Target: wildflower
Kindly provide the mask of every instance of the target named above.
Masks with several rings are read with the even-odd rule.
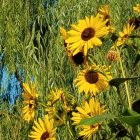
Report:
[[[90,18],[87,17],[83,20],[79,20],[79,23],[76,25],[71,25],[72,29],[68,32],[68,37],[65,42],[70,44],[66,47],[71,51],[73,55],[77,54],[79,52],[83,51],[85,56],[87,55],[87,52],[89,48],[93,48],[93,44],[95,46],[99,46],[103,43],[102,42],[99,38],[109,33],[109,27],[106,26],[106,22],[107,24],[108,20],[103,21],[98,14],[96,17],[91,16]]]
[[[133,9],[134,11],[140,13],[140,4],[136,4],[135,8],[134,6]]]
[[[51,103],[52,105],[60,99],[62,94],[64,93],[62,89],[59,89],[55,88],[55,89],[51,91],[48,97],[49,101],[51,101]]]
[[[104,20],[109,19],[110,19],[109,10],[109,5],[105,5],[100,8],[99,7],[99,11],[98,9],[100,15]],[[110,25],[110,21],[109,20],[106,24],[107,26]]]
[[[69,49],[68,55],[70,60],[70,61],[74,67],[75,66],[81,65],[86,63],[86,57],[83,52],[83,51],[78,52],[77,54],[73,55]]]
[[[35,140],[56,140],[55,134],[56,132],[56,128],[54,128],[54,121],[53,119],[49,119],[49,117],[50,116],[46,115],[45,114],[44,121],[40,118],[38,118],[38,122],[36,121],[34,121],[35,126],[32,127],[33,131],[32,130],[29,136],[31,138]]]
[[[108,85],[108,81],[112,78],[109,71],[108,71],[109,69],[105,66],[101,66],[101,67],[99,66],[101,68],[97,68],[99,67],[97,66],[91,65],[93,66],[88,66],[85,70],[81,70],[78,75],[76,79],[75,78],[74,83],[78,89],[79,93],[84,91],[86,93],[84,94],[92,93],[94,95],[102,90],[106,89],[107,88],[109,84]]]
[[[28,84],[24,83],[23,84],[24,93],[22,94],[24,101],[23,102],[25,106],[24,106],[22,110],[24,115],[23,118],[25,120],[29,122],[29,121],[34,119],[35,109],[35,102],[36,98],[38,95],[36,93],[36,86],[34,85],[31,86],[31,89]]]
[[[106,26],[109,26],[109,32],[112,33],[115,31],[115,27],[111,26],[110,15],[109,9],[109,5],[106,5],[102,6],[101,9],[100,7],[98,11],[100,15],[100,16],[104,21],[107,20],[108,20],[108,23],[107,21]]]
[[[107,56],[106,55],[107,60],[111,61],[116,62],[120,60],[120,54],[116,51],[112,49],[108,51]]]
[[[140,15],[139,17],[133,18],[132,17],[129,21],[130,25],[134,25],[135,26],[134,29],[138,29],[140,26]]]
[[[130,23],[127,24],[127,25],[123,27],[123,31],[121,32],[119,32],[119,36],[120,36],[117,41],[116,46],[119,46],[124,44],[127,39],[131,34],[135,27],[135,26],[131,24],[130,26]]]
[[[105,106],[101,106],[100,103],[93,98],[89,100],[89,104],[88,102],[85,102],[83,107],[78,107],[76,108],[78,112],[72,112],[73,117],[70,119],[74,121],[73,125],[75,125],[79,124],[79,122],[83,119],[90,118],[98,115],[102,115],[106,110],[105,111]],[[89,138],[93,135],[92,134],[96,133],[99,128],[99,125],[102,123],[96,123],[96,124],[88,126],[89,125],[79,125],[79,126],[82,130],[79,134],[85,138]]]
[[[86,57],[84,55],[83,51],[80,52],[73,56],[72,51],[71,53],[70,49],[66,48],[66,50],[68,56],[70,60],[70,61],[74,67],[76,64],[76,66],[79,65],[85,64],[84,63],[86,59]],[[65,41],[67,38],[67,34],[66,30],[62,27],[60,28],[60,32],[64,40],[64,46],[67,47],[67,45],[68,45]]]

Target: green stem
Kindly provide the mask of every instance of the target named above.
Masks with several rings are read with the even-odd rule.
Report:
[[[68,130],[72,137],[74,137],[70,129],[69,123],[69,121],[67,125],[68,129]]]
[[[117,92],[120,98],[120,100],[123,106],[125,107],[126,106],[122,98],[120,91],[119,86],[117,88]]]
[[[55,116],[65,124],[64,120],[63,120],[58,116],[60,115],[55,114]]]
[[[131,108],[131,101],[129,92],[127,82],[125,82],[126,96],[127,94],[128,104],[130,110]],[[120,62],[121,71],[122,69],[122,75],[124,79],[126,77],[125,74],[123,67],[123,66],[121,58],[119,62]],[[117,47],[116,48],[119,53],[120,53]]]

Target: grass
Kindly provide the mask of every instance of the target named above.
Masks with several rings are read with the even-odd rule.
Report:
[[[30,81],[32,75],[37,83],[37,89],[41,99],[44,100],[44,98],[49,92],[49,91],[55,87],[66,89],[70,91],[78,99],[79,98],[73,84],[73,80],[76,76],[76,74],[68,59],[63,46],[63,41],[59,31],[60,27],[64,27],[68,30],[72,23],[76,23],[80,19],[84,18],[85,16],[96,15],[98,8],[102,5],[109,3],[110,6],[112,23],[116,28],[116,33],[122,30],[123,25],[127,22],[129,18],[136,16],[136,15],[133,11],[133,6],[140,2],[139,0],[131,1],[133,0],[109,0],[111,1],[103,0],[70,0],[59,0],[57,4],[51,4],[46,8],[42,5],[47,1],[43,0],[27,0],[23,1],[19,0],[1,0],[0,11],[0,53],[4,52],[4,62],[2,62],[8,69],[9,73],[15,72],[15,66],[23,69],[26,76],[26,81]],[[9,106],[7,102],[0,99],[0,140],[27,140],[32,127],[32,123],[29,124],[23,121],[21,114],[21,108],[22,106],[20,98],[14,106]],[[102,46],[93,50],[92,50],[91,63],[96,61],[100,64],[111,65],[112,67],[111,72],[114,77],[122,77],[122,72],[119,63],[110,63],[104,57],[112,44],[112,41],[105,40]],[[121,55],[123,67],[125,72],[126,77],[136,76],[140,76],[140,62],[134,69],[133,64],[136,58],[136,53],[131,47],[123,50]],[[109,90],[99,95],[100,100],[105,104],[110,112],[117,115],[122,112],[122,108],[119,97],[115,88],[111,87]],[[128,82],[128,88],[132,102],[140,97],[140,79]],[[74,138],[69,131],[69,123],[67,126],[63,126],[63,128],[59,129],[57,133],[58,134],[57,139],[73,140]],[[128,105],[125,88],[123,83],[120,90],[125,104]],[[106,120],[105,125],[107,135],[111,134]],[[44,112],[40,109],[36,118],[43,115]],[[97,136],[92,139],[99,139]],[[123,139],[129,139],[124,137]]]

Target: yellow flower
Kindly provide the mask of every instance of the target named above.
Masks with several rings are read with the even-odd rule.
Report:
[[[95,17],[91,16],[90,18],[87,17],[83,20],[79,20],[79,23],[76,25],[71,25],[72,30],[68,31],[68,36],[66,40],[66,43],[70,43],[69,44],[67,47],[72,53],[74,55],[81,51],[83,51],[85,56],[87,55],[87,52],[89,48],[93,48],[93,44],[94,46],[98,46],[102,45],[102,41],[98,38],[105,36],[104,35],[108,34],[109,30],[109,27],[106,26],[106,22],[107,24],[108,20],[103,21],[102,17],[101,19],[99,15],[99,14]]]
[[[110,18],[109,11],[109,5],[105,5],[100,8],[98,9],[100,10],[98,10],[101,17],[105,20]]]
[[[87,102],[86,101],[83,107],[78,107],[76,108],[78,112],[72,112],[73,117],[70,119],[74,121],[73,125],[75,125],[79,124],[79,123],[82,119],[89,118],[99,115],[102,115],[106,110],[105,111],[105,106],[101,106],[100,103],[93,98],[89,100],[89,103]],[[84,136],[84,138],[90,138],[92,134],[96,133],[97,129],[98,130],[100,123],[96,123],[96,124],[90,126],[84,125],[79,125],[79,126],[82,130],[79,134],[82,136]]]
[[[136,4],[135,8],[134,6],[133,9],[133,10],[139,13],[140,13],[140,4]]]
[[[45,110],[50,117],[50,118],[54,118],[54,117],[56,113],[56,111],[55,106],[47,106]]]
[[[62,27],[60,27],[60,32],[64,40],[67,38],[67,34],[66,30]]]
[[[97,132],[99,128],[99,124],[95,124],[97,125],[85,126],[87,125],[83,126],[82,127],[83,130],[80,132],[79,131],[79,135],[85,137],[83,138],[88,138],[88,140],[90,140],[92,135],[96,133]]]
[[[131,34],[135,27],[133,24],[131,26],[130,23],[127,24],[127,25],[123,27],[123,31],[121,32],[119,32],[119,36],[120,36],[117,41],[116,46],[119,46],[124,44],[126,40]]]
[[[38,122],[36,121],[34,121],[35,126],[32,127],[33,131],[31,131],[30,135],[28,136],[34,140],[56,140],[55,134],[56,132],[56,128],[54,128],[54,121],[53,119],[49,119],[48,115],[45,115],[44,120],[44,121],[40,118],[38,118]]]
[[[53,104],[59,100],[60,98],[61,100],[61,95],[65,92],[61,89],[59,89],[55,88],[55,89],[51,91],[48,97],[49,101],[51,101],[52,105]]]
[[[110,15],[109,9],[109,5],[105,5],[101,7],[101,9],[100,7],[98,11],[99,13],[101,18],[104,20],[108,19],[108,23],[107,21],[106,26],[109,26],[109,32],[112,33],[116,30],[115,27],[111,26]]]
[[[105,66],[97,66],[91,65],[93,66],[88,66],[85,70],[81,70],[78,75],[76,79],[75,78],[74,83],[78,89],[79,93],[84,91],[85,94],[92,93],[94,95],[95,95],[99,92],[107,88],[109,84],[108,85],[109,80],[113,77],[110,75],[109,68]]]
[[[72,64],[75,68],[75,64],[76,66],[79,65],[83,64],[86,60],[86,58],[82,50],[81,52],[80,52],[73,56],[72,51],[71,53],[70,49],[66,48],[66,51],[71,63],[72,63]],[[67,38],[67,34],[66,30],[62,27],[60,27],[60,32],[64,40],[64,45],[65,47],[69,45],[69,43],[68,45],[65,41]]]
[[[29,121],[34,119],[34,117],[35,111],[34,113],[35,109],[35,102],[36,98],[38,95],[36,93],[36,86],[34,85],[31,86],[31,89],[28,84],[24,83],[23,84],[24,93],[22,94],[24,101],[23,102],[25,106],[24,106],[22,110],[24,115],[23,118],[25,120],[29,122]]]

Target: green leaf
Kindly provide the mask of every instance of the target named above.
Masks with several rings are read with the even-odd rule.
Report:
[[[119,117],[120,120],[128,124],[129,125],[131,125],[133,127],[140,124],[140,115],[137,115],[133,116],[125,116]]]
[[[99,115],[95,116],[90,118],[84,119],[81,120],[79,124],[82,125],[93,125],[100,122],[101,121],[103,121],[105,119],[113,119],[117,117],[112,114],[107,113],[109,114]]]
[[[126,109],[123,114],[123,116],[135,116],[140,115],[140,114],[131,109]]]
[[[131,80],[136,80],[134,79],[140,78],[140,77],[132,77],[130,78],[115,78],[109,81],[109,84],[112,86],[118,87],[118,86],[126,81]]]

